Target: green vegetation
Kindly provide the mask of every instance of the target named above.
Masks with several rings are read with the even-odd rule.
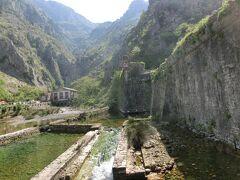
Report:
[[[23,101],[38,100],[40,96],[43,92],[44,91],[36,87],[25,85],[27,86],[24,86],[20,88],[19,88],[18,92],[14,95],[14,100],[17,101]]]
[[[139,54],[140,56],[141,51],[140,47],[136,46],[132,49],[131,54],[131,56],[134,57],[138,56]]]
[[[4,146],[0,146],[0,170],[1,168],[0,174],[1,180],[19,180],[19,179],[23,180],[30,179],[40,171],[46,166],[54,160],[61,154],[65,151],[82,136],[78,134],[59,134],[47,133],[45,134],[38,135],[31,138],[14,143]]]
[[[219,9],[218,14],[218,19],[219,19],[225,16],[229,13],[229,7],[230,3],[229,5],[229,0],[224,0],[221,8]],[[239,2],[238,0],[237,2]]]
[[[46,116],[51,114],[55,114],[59,113],[60,108],[56,107],[47,107],[49,108],[41,109],[35,109],[27,108],[23,109],[20,111],[19,112],[17,115],[21,115],[26,118],[26,120],[32,119],[36,116],[40,116],[41,117]],[[16,114],[15,115],[16,117]]]
[[[78,97],[74,100],[73,104],[76,106],[91,107],[103,107],[106,105],[107,99],[107,92],[108,92],[107,88],[103,87],[102,82],[103,81],[99,78],[87,76],[86,76],[82,78],[74,82],[73,82],[71,86],[75,89],[78,90]]]
[[[174,33],[175,33],[176,36],[181,37],[186,34],[190,32],[191,32],[194,27],[194,25],[193,24],[189,24],[185,22],[181,24],[176,28],[176,29]]]
[[[3,73],[0,72],[0,100],[3,100],[9,102],[29,101],[32,100],[38,100],[44,91],[44,90],[33,86],[27,85],[27,84],[20,81]]]
[[[55,107],[48,107],[44,109],[35,109],[31,108],[27,105],[15,104],[17,105],[6,105],[0,106],[0,118],[3,118],[8,116],[13,117],[20,115],[21,115],[27,119],[27,120],[30,119],[34,118],[34,116],[45,116],[51,114],[58,113],[60,109],[61,108]]]
[[[143,144],[144,142],[147,138],[153,131],[152,127],[150,125],[149,121],[141,120],[128,120],[126,127],[126,133],[129,145],[134,147],[135,149],[139,150]]]
[[[8,101],[12,100],[12,94],[8,92],[5,86],[5,82],[4,81],[0,79],[0,100]]]
[[[189,29],[187,30],[189,31],[177,44],[172,54],[175,54],[180,51],[181,48],[185,45],[187,41],[191,41],[194,45],[197,42],[200,34],[204,34],[205,32],[205,28],[207,27],[209,20],[210,16],[205,16],[207,17],[203,18],[200,22],[193,26]]]
[[[118,72],[115,72],[111,85],[110,91],[109,94],[108,104],[110,109],[110,112],[115,114],[119,112],[119,108],[120,104],[123,100],[122,89],[122,72],[120,71],[116,71]]]

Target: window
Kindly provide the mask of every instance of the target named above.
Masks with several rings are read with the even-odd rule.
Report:
[[[58,100],[58,93],[54,93],[54,100]]]
[[[68,99],[69,99],[69,92],[65,92],[65,98]]]
[[[64,99],[63,94],[63,92],[60,92],[60,99]]]

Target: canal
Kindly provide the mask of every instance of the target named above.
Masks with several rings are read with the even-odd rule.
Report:
[[[240,156],[229,147],[221,143],[203,138],[187,130],[176,127],[168,126],[156,126],[161,135],[168,152],[170,156],[174,158],[177,166],[173,171],[165,176],[165,179],[174,180],[206,180],[210,179],[231,180],[240,180]],[[59,134],[45,133],[15,143],[3,146],[0,146],[0,180],[26,180],[35,175],[55,159],[81,137],[81,135],[73,134]],[[91,153],[79,172],[75,180],[86,180],[90,179],[95,180],[112,180],[112,166],[119,138],[121,126],[126,119],[110,119],[92,120],[78,122],[79,124],[90,123],[102,123],[106,130],[102,132],[94,146]]]

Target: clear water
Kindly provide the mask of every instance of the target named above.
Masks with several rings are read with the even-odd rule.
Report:
[[[216,180],[240,180],[240,157],[237,152],[230,151],[229,147],[218,142],[214,142],[205,138],[200,137],[187,130],[185,130],[175,127],[163,127],[158,129],[163,135],[169,138],[170,142],[164,144],[168,147],[169,154],[176,159],[177,167],[174,171],[165,178],[168,179],[176,179],[180,180],[184,179],[191,180]]]
[[[109,132],[103,132],[95,144],[93,148],[90,156],[87,160],[82,167],[75,180],[90,180],[88,179],[95,180],[112,180],[113,178],[112,173],[112,169],[114,158],[116,151],[119,139],[120,131],[119,129],[113,129],[113,131]]]
[[[61,154],[66,150],[75,142],[81,137],[79,134],[53,134],[47,133],[43,134],[11,144],[3,146],[0,146],[0,180],[25,180],[29,179],[40,171],[54,160]]]

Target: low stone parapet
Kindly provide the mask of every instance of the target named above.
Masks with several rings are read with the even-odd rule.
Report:
[[[35,127],[31,127],[33,128],[29,128],[18,131],[11,133],[3,135],[0,136],[0,145],[3,145],[11,143],[17,141],[21,139],[27,138],[33,135],[40,133],[39,128]]]
[[[174,166],[174,159],[170,157],[163,142],[162,141],[159,132],[153,127],[151,127],[151,132],[149,129],[149,133],[146,138],[140,150],[136,150],[131,146],[128,147],[128,142],[126,132],[126,127],[122,129],[121,136],[118,146],[114,161],[113,168],[113,174],[114,180],[131,180],[135,179],[138,180],[142,180],[146,179],[150,176],[156,178],[154,179],[159,179],[159,177],[163,177],[167,172],[171,171]]]
[[[80,170],[84,163],[91,151],[93,146],[97,140],[98,138],[98,136],[96,136],[93,140],[89,142],[86,146],[82,148],[81,153],[74,158],[74,160],[69,163],[67,167],[58,174],[59,175],[54,178],[56,179],[73,179],[75,178],[77,174]]]
[[[84,162],[86,158],[91,149],[91,148],[95,141],[98,136],[98,131],[92,131],[90,132],[89,132],[76,143],[73,145],[66,151],[62,154],[55,160],[30,180],[52,180],[67,179],[66,173],[68,168],[76,159],[77,158],[82,158]],[[87,152],[86,149],[90,149]],[[90,144],[91,146],[87,146]]]
[[[113,175],[114,179],[122,179],[122,180],[126,179],[126,174],[127,160],[127,156],[128,146],[126,134],[125,130],[123,127],[121,134],[120,140],[118,145],[116,154],[114,159],[113,170]]]

